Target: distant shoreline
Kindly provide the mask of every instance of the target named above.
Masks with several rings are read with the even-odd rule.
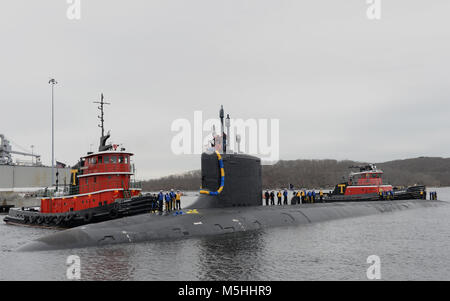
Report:
[[[347,160],[340,161],[328,159],[323,160],[280,160],[277,164],[264,166],[262,168],[263,186],[266,189],[275,189],[286,188],[289,184],[293,184],[296,189],[302,188],[311,189],[330,189],[347,177],[350,171],[349,167],[367,163]],[[384,171],[384,182],[395,186],[411,186],[416,184],[434,187],[450,187],[450,158],[428,157],[420,157],[416,158],[390,161],[382,163],[376,163],[377,167]],[[188,191],[193,191],[199,189],[201,182],[201,174],[200,170],[196,170],[187,172],[183,174],[167,176],[157,179],[153,179],[142,182],[144,190],[151,191],[167,190],[173,188]]]

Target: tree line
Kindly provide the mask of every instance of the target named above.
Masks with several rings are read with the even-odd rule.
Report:
[[[325,160],[281,160],[277,163],[273,165],[262,166],[262,177],[263,187],[266,189],[287,188],[289,184],[293,184],[295,188],[331,188],[348,178],[349,171],[357,171],[357,169],[349,169],[350,166],[364,165],[368,163],[346,160],[340,161],[327,159]],[[384,182],[396,186],[408,186],[416,184],[431,186],[450,186],[450,158],[421,157],[411,159],[397,160],[376,164],[378,168],[384,170]],[[167,190],[172,188],[183,190],[198,190],[201,183],[201,170],[196,170],[177,175],[173,175],[143,182],[143,190],[148,191]]]

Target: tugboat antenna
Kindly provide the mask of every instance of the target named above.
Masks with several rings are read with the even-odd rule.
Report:
[[[97,108],[101,111],[101,115],[97,117],[100,119],[101,123],[101,124],[97,126],[101,127],[102,133],[102,137],[104,137],[104,111],[103,107],[106,103],[106,105],[110,105],[110,103],[106,102],[104,102],[104,97],[102,92],[101,95],[101,100],[100,102],[96,101],[93,103],[97,103],[100,104],[100,107]]]

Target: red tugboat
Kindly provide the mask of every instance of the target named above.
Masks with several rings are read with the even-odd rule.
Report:
[[[358,168],[361,170],[358,172],[351,172],[347,183],[338,184],[336,187],[340,189],[339,193],[348,196],[362,195],[371,194],[377,194],[384,192],[389,192],[393,190],[392,185],[383,185],[383,171],[377,169],[375,165],[370,164],[365,166],[350,167],[353,168]]]
[[[125,151],[125,148],[120,148],[116,145],[106,144],[110,136],[109,131],[105,136],[104,132],[103,105],[108,103],[103,102],[103,93],[100,102],[101,117],[100,115],[102,133],[98,152],[85,155],[72,170],[72,181],[65,193],[56,193],[49,197],[42,198],[40,208],[11,208],[4,221],[10,224],[21,224],[34,226],[61,227],[67,228],[89,223],[113,219],[122,216],[148,212],[151,208],[155,196],[141,196],[141,190],[130,180],[133,174],[130,159],[133,154]]]
[[[335,189],[331,192],[327,201],[368,201],[373,200],[388,199],[392,200],[397,199],[415,199],[422,198],[423,195],[426,195],[426,190],[425,186],[413,186],[403,190],[399,190],[390,185],[383,183],[383,171],[378,169],[374,164],[370,164],[362,166],[353,166],[349,168],[358,168],[360,172],[351,172],[348,181],[336,185]]]

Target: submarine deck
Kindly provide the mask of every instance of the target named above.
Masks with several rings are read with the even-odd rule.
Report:
[[[304,224],[328,221],[338,219],[362,216],[409,209],[440,206],[448,203],[443,201],[425,200],[398,200],[396,201],[380,201],[344,203],[322,203],[278,206],[240,207],[224,208],[185,209],[183,215],[161,215],[149,213],[72,228],[40,238],[22,247],[19,251],[34,251],[58,249],[68,249],[111,244],[143,242],[156,240],[185,238],[255,230],[274,227],[289,226],[296,226]]]

